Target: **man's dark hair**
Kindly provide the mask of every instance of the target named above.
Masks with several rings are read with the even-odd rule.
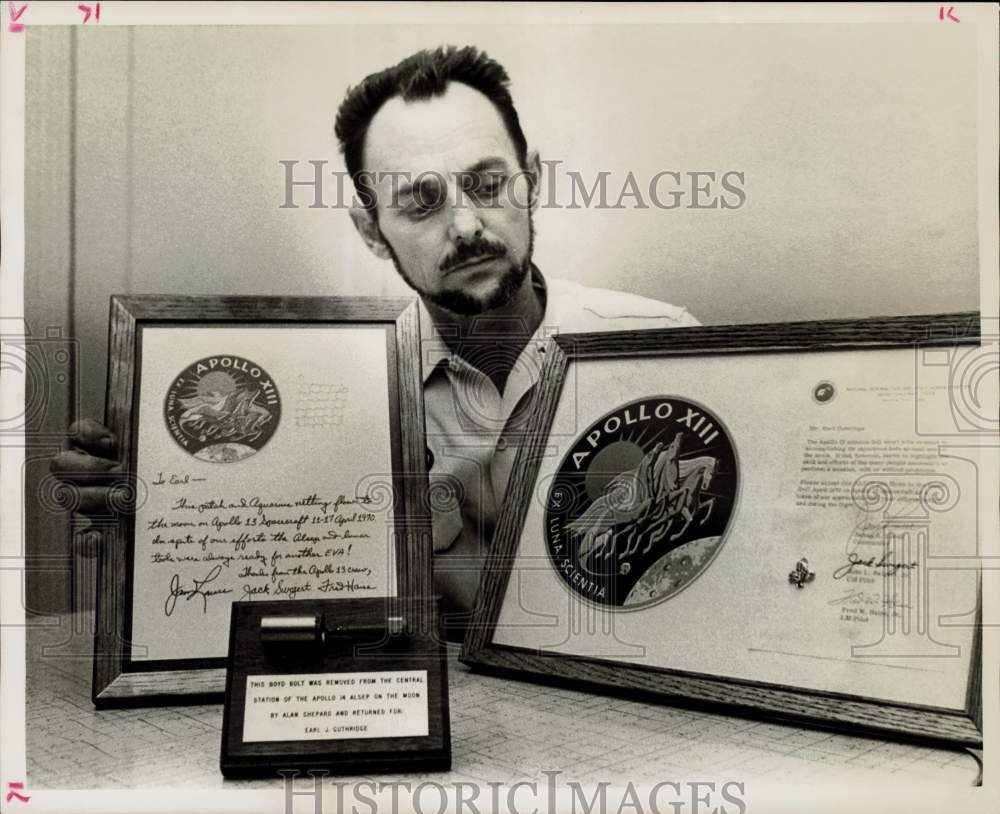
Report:
[[[462,83],[484,94],[499,112],[514,146],[519,165],[525,169],[527,145],[508,87],[510,78],[503,66],[475,47],[442,46],[432,50],[421,50],[393,66],[368,76],[357,86],[350,88],[337,113],[335,131],[343,153],[348,173],[363,199],[371,193],[359,177],[363,171],[362,154],[368,129],[374,116],[387,101],[397,96],[406,101],[423,100],[442,95],[450,82]],[[372,196],[364,203],[374,205]]]

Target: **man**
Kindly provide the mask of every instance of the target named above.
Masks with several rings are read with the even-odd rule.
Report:
[[[553,333],[698,325],[684,309],[635,296],[545,278],[532,263],[533,213],[538,204],[541,166],[537,152],[529,149],[508,89],[509,79],[503,67],[475,48],[447,48],[417,52],[397,65],[370,76],[349,92],[338,112],[335,130],[359,199],[350,214],[362,238],[375,255],[392,261],[400,276],[421,296],[426,434],[434,515],[435,585],[446,601],[446,627],[460,632],[474,604],[481,562],[487,553],[544,356],[544,335]],[[81,512],[104,502],[93,478],[115,473],[114,441],[99,423],[85,421],[71,429],[73,448],[53,459],[53,471],[81,487]]]

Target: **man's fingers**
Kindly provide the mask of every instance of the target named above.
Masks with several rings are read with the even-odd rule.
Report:
[[[57,514],[68,512],[75,512],[90,518],[114,519],[117,515],[134,511],[136,500],[136,490],[131,484],[121,481],[113,485],[83,485],[69,482],[50,475],[43,479],[39,487],[38,503],[46,511]]]
[[[90,418],[83,418],[71,424],[68,431],[69,441],[71,445],[92,455],[107,458],[114,458],[117,450],[117,440],[112,432],[104,425]]]
[[[104,486],[81,486],[64,483],[58,497],[60,503],[63,510],[76,512],[89,517],[112,517],[123,510],[122,502],[114,489]]]
[[[76,486],[78,492],[77,503],[75,510],[79,513],[90,516],[111,516],[119,513],[128,507],[124,505],[122,494],[116,491],[114,487],[100,486]]]
[[[102,483],[107,484],[114,476],[122,471],[121,466],[115,460],[94,456],[78,450],[66,450],[54,456],[50,461],[50,471],[62,480],[80,484]]]

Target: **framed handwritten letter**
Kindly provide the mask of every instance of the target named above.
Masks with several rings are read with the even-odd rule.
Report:
[[[981,394],[989,349],[981,346],[978,314],[557,336],[551,340],[526,443],[519,452],[461,659],[477,667],[630,693],[904,738],[981,745],[978,478],[984,439],[997,432]]]
[[[119,437],[126,484],[114,544],[105,551],[99,567],[93,696],[96,705],[220,699],[223,694],[231,605],[235,601],[425,596],[431,594],[431,550],[420,381],[419,322],[416,301],[366,298],[148,297],[112,298],[106,423]]]

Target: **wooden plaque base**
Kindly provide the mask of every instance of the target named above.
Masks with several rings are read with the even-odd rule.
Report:
[[[435,600],[368,599],[302,600],[233,603],[220,766],[226,777],[274,776],[287,771],[326,770],[334,774],[415,772],[451,769],[446,647],[439,631],[439,603]],[[419,676],[420,714],[400,715],[386,697],[414,698],[391,683],[403,676]],[[256,694],[252,721],[248,717],[248,692]],[[378,734],[353,736],[346,733],[363,728]],[[299,739],[280,739],[292,731],[303,734]],[[397,713],[392,726],[387,723],[386,714]],[[308,722],[297,719],[308,708]],[[422,706],[426,695],[426,727]],[[406,734],[414,728],[427,734]]]

